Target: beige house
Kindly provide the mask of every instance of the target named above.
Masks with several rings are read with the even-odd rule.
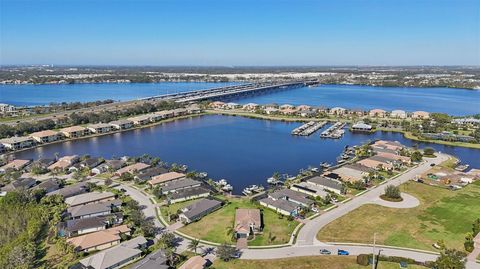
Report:
[[[152,187],[158,184],[161,184],[166,182],[175,180],[183,178],[187,177],[186,176],[185,174],[176,172],[169,172],[167,173],[166,173],[155,176],[149,181],[148,182]]]
[[[78,252],[82,251],[84,252],[88,252],[96,250],[102,250],[116,245],[120,243],[121,238],[120,236],[121,234],[130,235],[131,229],[126,225],[120,225],[122,226],[113,227],[108,229],[95,232],[67,239],[67,243],[72,244]]]
[[[30,147],[34,145],[35,141],[30,137],[13,137],[9,138],[1,139],[0,142],[6,149],[13,150],[17,150]]]
[[[236,209],[234,230],[235,232],[236,238],[247,238],[251,235],[260,232],[262,228],[261,219],[261,214],[259,209]]]
[[[369,111],[369,116],[372,117],[377,117],[382,118],[386,116],[386,111],[381,109],[373,109]]]
[[[334,115],[342,115],[346,114],[347,110],[345,108],[339,107],[334,107],[329,110],[329,114]]]
[[[66,156],[62,157],[56,162],[52,164],[48,167],[48,170],[53,170],[58,169],[63,170],[69,167],[79,161],[79,156],[77,155],[73,155],[69,156]]]
[[[129,173],[131,174],[142,171],[150,167],[150,165],[143,163],[139,162],[139,163],[132,164],[128,166],[124,167],[120,169],[115,172],[115,175],[120,176],[125,173]]]
[[[381,167],[381,168],[389,170],[393,169],[393,165],[391,163],[387,163],[371,159],[372,158],[366,158],[368,159],[364,159],[357,162],[357,164],[359,164],[370,168],[377,169]]]
[[[181,265],[179,269],[202,269],[206,268],[207,262],[208,261],[204,258],[200,256],[193,256],[183,264]]]
[[[394,110],[390,113],[390,117],[393,118],[398,118],[403,119],[407,118],[407,113],[403,110]]]
[[[59,140],[59,133],[51,130],[46,130],[44,131],[36,132],[29,135],[33,138],[33,139],[40,143],[48,143],[53,142]]]
[[[71,126],[73,127],[69,127],[61,129],[60,132],[66,137],[71,138],[75,138],[82,137],[89,134],[89,130],[88,129],[81,126]]]
[[[423,111],[416,111],[412,113],[412,118],[415,119],[428,119],[430,116],[431,115],[427,112]]]
[[[114,200],[116,195],[110,192],[87,192],[89,193],[85,193],[66,198],[65,203],[71,207],[90,204],[98,203],[108,201]]]
[[[92,124],[87,126],[88,130],[92,133],[99,134],[107,133],[111,131],[112,131],[112,126],[109,124],[101,123],[97,123],[99,124]]]

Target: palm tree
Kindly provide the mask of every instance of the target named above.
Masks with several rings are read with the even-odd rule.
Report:
[[[192,240],[191,240],[188,246],[188,249],[194,251],[196,255],[197,252],[197,249],[200,242],[198,239],[194,239]]]

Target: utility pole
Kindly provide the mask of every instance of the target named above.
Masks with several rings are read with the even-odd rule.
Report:
[[[375,269],[375,251],[376,237],[376,233],[374,233],[373,247],[372,258],[373,256],[372,265],[372,269]]]

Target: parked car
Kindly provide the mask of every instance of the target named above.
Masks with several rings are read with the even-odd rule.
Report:
[[[349,255],[349,252],[348,251],[339,249],[337,253],[337,254],[342,256],[345,255]]]
[[[332,252],[326,249],[320,249],[320,254],[325,255],[330,255],[331,253]]]

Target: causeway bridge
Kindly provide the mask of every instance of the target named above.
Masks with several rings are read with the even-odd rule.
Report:
[[[208,89],[177,93],[160,95],[141,99],[142,100],[156,101],[165,100],[175,101],[180,103],[210,100],[221,100],[243,96],[253,95],[273,91],[283,90],[302,87],[317,84],[317,81],[291,81],[289,82],[270,82],[252,83],[237,85],[233,85]]]

